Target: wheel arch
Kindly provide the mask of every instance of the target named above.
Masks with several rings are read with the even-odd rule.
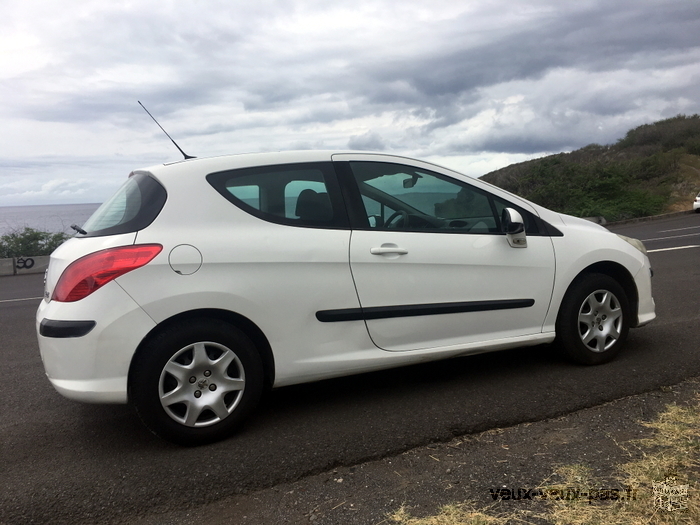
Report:
[[[638,311],[639,299],[637,287],[635,283],[634,278],[624,266],[614,261],[601,261],[590,265],[579,272],[569,285],[564,295],[565,298],[575,286],[586,276],[592,274],[601,274],[609,276],[618,282],[625,292],[628,300],[632,315],[630,327],[634,327],[638,325]]]
[[[159,323],[143,339],[132,356],[128,376],[128,389],[130,389],[133,371],[133,364],[148,342],[158,334],[174,325],[197,318],[217,319],[228,323],[242,331],[253,343],[260,354],[263,365],[265,386],[271,389],[275,379],[275,370],[274,357],[271,347],[267,338],[259,327],[249,319],[237,313],[221,309],[197,309],[177,314]]]

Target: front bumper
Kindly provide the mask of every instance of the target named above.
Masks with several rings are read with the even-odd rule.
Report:
[[[637,322],[636,327],[644,326],[656,318],[655,309],[655,303],[652,294],[651,278],[653,273],[647,257],[646,265],[645,263],[634,278],[638,294],[638,301]]]

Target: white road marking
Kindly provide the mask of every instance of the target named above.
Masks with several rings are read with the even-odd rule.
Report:
[[[664,240],[686,237],[695,236],[699,236],[700,232],[697,233],[680,235],[664,237],[647,239],[644,239],[641,241],[646,242]]]
[[[700,245],[688,245],[686,246],[674,247],[662,249],[648,250],[648,253],[660,252],[664,251],[679,250],[693,248],[700,248]]]
[[[694,227],[675,228],[677,229],[663,230],[659,232],[661,233],[677,231],[685,230],[690,229],[696,229],[700,228],[700,226],[693,226]]]
[[[14,299],[0,300],[0,303],[13,302],[17,301],[21,301],[40,300],[44,298],[42,297],[34,297],[32,298],[24,298]]]

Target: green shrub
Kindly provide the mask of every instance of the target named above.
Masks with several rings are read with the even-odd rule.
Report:
[[[46,231],[37,230],[26,226],[23,230],[16,230],[4,235],[0,237],[0,258],[8,258],[26,256],[36,256],[49,255],[61,244],[70,237],[65,233],[53,233]]]
[[[685,146],[687,153],[694,155],[700,155],[700,138],[697,138],[686,141]]]

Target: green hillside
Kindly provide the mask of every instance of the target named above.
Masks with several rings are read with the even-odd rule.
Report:
[[[551,209],[580,217],[602,216],[611,221],[691,209],[694,196],[700,191],[700,115],[678,116],[632,129],[614,145],[592,144],[573,152],[557,154],[510,166],[484,175],[482,179]]]

